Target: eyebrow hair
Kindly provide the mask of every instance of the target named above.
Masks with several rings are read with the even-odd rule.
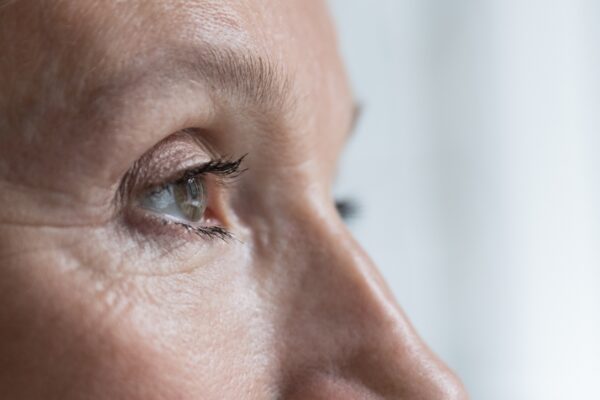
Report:
[[[250,104],[254,104],[266,109],[285,109],[291,105],[293,97],[291,79],[280,66],[264,55],[258,55],[245,51],[205,45],[201,47],[169,49],[157,56],[145,66],[146,70],[157,71],[168,80],[175,78],[191,79],[193,81],[202,81],[218,91],[225,91],[227,95],[238,97]]]
[[[189,59],[189,55],[182,57],[183,65],[187,65],[207,81],[217,83],[220,87],[229,90],[231,95],[240,94],[248,100],[268,109],[272,108],[286,110],[293,105],[294,100],[290,76],[283,72],[282,68],[267,57],[254,55],[246,52],[241,52],[227,48],[209,46],[198,52],[191,66],[185,61]],[[350,139],[355,132],[363,111],[363,104],[355,100],[353,106],[347,135]]]
[[[291,80],[274,62],[263,56],[255,56],[249,53],[238,53],[229,49],[223,49],[209,48],[210,57],[202,57],[202,61],[196,64],[204,73],[213,74],[212,78],[219,81],[223,87],[231,89],[261,104],[275,105],[285,105],[290,98],[291,94]]]

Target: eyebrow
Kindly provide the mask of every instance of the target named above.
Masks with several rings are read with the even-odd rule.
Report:
[[[225,91],[225,95],[238,98],[250,104],[256,105],[265,109],[284,109],[293,103],[293,94],[290,76],[284,73],[283,69],[266,56],[253,54],[249,52],[214,46],[204,45],[202,47],[172,48],[152,56],[147,60],[141,62],[141,70],[135,69],[124,75],[118,80],[134,82],[144,81],[148,78],[170,83],[174,81],[202,82],[217,91]]]

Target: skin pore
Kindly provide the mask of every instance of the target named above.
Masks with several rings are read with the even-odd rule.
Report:
[[[0,397],[10,399],[465,399],[461,384],[418,338],[368,257],[354,241],[337,212],[331,190],[337,163],[352,124],[355,104],[340,58],[325,3],[318,0],[197,0],[143,1],[16,0],[0,2],[0,351]],[[202,222],[185,221],[144,206],[170,190],[179,190],[189,184],[206,194]],[[227,231],[221,238],[201,232],[209,228]]]

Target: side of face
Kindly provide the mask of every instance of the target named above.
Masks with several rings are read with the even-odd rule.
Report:
[[[86,1],[62,0],[49,3],[19,0],[0,6],[0,230],[0,393],[10,399],[344,399],[385,398],[457,399],[466,397],[460,384],[417,337],[372,264],[352,238],[336,210],[331,193],[338,158],[352,123],[354,106],[325,7],[322,1]],[[169,188],[189,188],[190,179],[203,185],[203,217],[196,221],[145,205]],[[190,176],[210,164],[213,170]]]

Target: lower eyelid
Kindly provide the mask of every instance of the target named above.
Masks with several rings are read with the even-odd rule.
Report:
[[[154,243],[159,248],[164,249],[177,248],[182,246],[192,245],[196,246],[211,243],[213,239],[221,239],[226,241],[234,236],[224,228],[217,225],[203,225],[193,226],[184,222],[178,221],[139,207],[131,207],[123,213],[123,223],[127,229],[142,246],[146,246],[150,243]]]

